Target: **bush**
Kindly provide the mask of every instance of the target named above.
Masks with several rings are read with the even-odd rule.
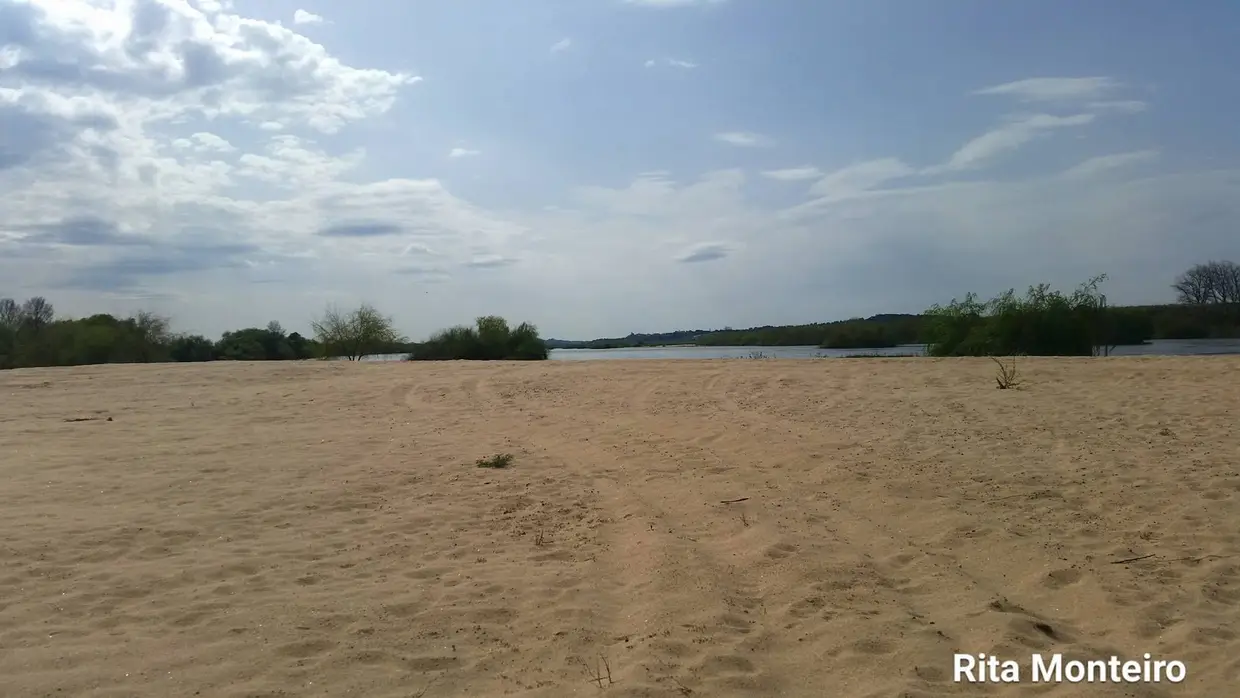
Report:
[[[963,301],[952,300],[947,306],[935,305],[927,311],[925,333],[930,356],[997,356],[1002,355],[1085,356],[1107,353],[1116,342],[1118,332],[1107,309],[1105,296],[1098,291],[1098,284],[1106,279],[1104,275],[1090,280],[1068,296],[1052,290],[1045,284],[1030,288],[1024,298],[1018,297],[1010,290],[985,303],[979,302],[975,294],[968,293]]]
[[[496,454],[488,458],[478,459],[475,467],[491,469],[505,469],[509,467],[514,459],[513,454],[507,453],[502,454]]]
[[[506,320],[497,316],[478,317],[474,326],[457,326],[436,332],[428,341],[415,345],[407,360],[546,360],[550,351],[532,324],[523,323],[511,330]]]

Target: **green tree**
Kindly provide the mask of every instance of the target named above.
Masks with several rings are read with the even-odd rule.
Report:
[[[216,359],[215,343],[206,337],[199,335],[181,335],[176,337],[170,342],[169,355],[172,361],[181,362],[201,362],[212,361]]]
[[[537,328],[529,323],[522,323],[512,330],[506,320],[498,316],[484,316],[476,319],[474,326],[456,326],[434,333],[428,341],[415,345],[408,356],[409,360],[546,360],[550,354],[545,341],[539,338]]]
[[[524,322],[512,331],[508,339],[508,354],[507,358],[517,360],[546,360],[549,356],[549,350],[545,342],[539,338],[537,329],[532,323]]]

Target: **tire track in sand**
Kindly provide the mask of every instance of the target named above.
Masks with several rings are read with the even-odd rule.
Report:
[[[598,440],[599,424],[578,414],[567,424],[559,412],[556,421],[540,422],[537,404],[529,404],[525,419],[515,420],[497,414],[501,401],[472,400],[469,388],[483,389],[474,376],[461,382],[463,389],[444,409],[460,409],[462,401],[476,410],[461,427],[483,428],[526,443],[531,453],[556,456],[557,466],[570,471],[569,479],[591,483],[606,521],[600,532],[604,552],[593,561],[594,571],[583,576],[592,582],[592,612],[574,619],[584,626],[580,639],[592,641],[597,651],[606,655],[618,682],[612,692],[621,695],[649,695],[651,690],[674,695],[679,686],[706,688],[709,695],[777,693],[783,682],[762,663],[763,648],[773,643],[773,630],[761,622],[761,598],[756,586],[712,555],[684,533],[685,523],[678,514],[656,503],[627,481],[638,474]],[[693,610],[683,608],[684,589],[695,588]],[[592,657],[584,652],[575,658],[588,666]],[[424,390],[412,390],[411,395],[426,394]]]
[[[788,537],[768,510],[734,512],[713,502],[735,495],[738,482],[728,474],[729,468],[686,471],[684,461],[705,461],[717,455],[662,428],[669,425],[659,411],[602,420],[579,409],[566,429],[561,418],[553,431],[531,430],[528,438],[560,450],[568,439],[583,456],[571,460],[591,466],[607,510],[618,515],[607,538],[618,562],[609,566],[607,576],[613,580],[611,597],[623,599],[632,612],[661,628],[647,638],[645,655],[623,657],[640,662],[651,687],[669,682],[713,695],[752,691],[768,694],[779,690],[783,674],[806,674],[806,667],[781,666],[781,647],[827,635],[853,638],[835,653],[880,662],[899,651],[899,646],[884,642],[870,629],[863,636],[857,627],[827,633],[822,627],[835,618],[877,626],[887,623],[889,636],[899,636],[927,614],[915,610],[894,590],[880,602],[864,603],[852,598],[858,587],[879,590],[894,587],[872,562],[850,550],[825,550],[821,541]],[[817,558],[820,549],[830,561],[788,588],[769,589],[762,583],[763,573],[774,566],[804,565],[804,557]],[[668,473],[650,462],[665,459],[680,461],[670,472],[695,480],[674,491],[690,490],[701,497],[695,502],[667,501],[659,479],[648,477],[650,471]],[[686,582],[696,588],[691,602],[682,593]],[[774,490],[775,473],[769,472],[763,490]],[[726,378],[718,371],[707,380],[716,385]],[[694,650],[697,645],[710,643],[713,651]],[[793,637],[808,624],[815,627],[800,637]],[[636,389],[653,395],[650,382]],[[763,497],[777,502],[777,493]],[[768,599],[782,605],[772,609]]]

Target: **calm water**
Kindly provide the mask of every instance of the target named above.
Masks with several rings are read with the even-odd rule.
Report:
[[[778,347],[705,347],[689,346],[610,349],[556,349],[551,351],[550,358],[556,360],[674,359],[700,359],[749,358],[759,353],[767,358],[802,359],[829,357],[841,357],[859,354],[891,356],[916,356],[924,354],[924,345],[905,345],[886,349],[868,349],[834,350],[808,346]],[[1240,339],[1203,339],[1199,340],[1156,340],[1144,345],[1116,347],[1112,356],[1179,356],[1240,354]],[[404,354],[371,356],[366,359],[372,361],[403,360]]]
[[[695,346],[606,349],[555,349],[549,358],[557,360],[643,359],[694,359],[747,358],[758,352],[769,358],[796,358],[841,357],[860,354],[891,356],[915,356],[924,354],[924,345],[906,345],[895,348],[834,350],[808,346],[786,347],[699,347]],[[1166,355],[1177,356],[1227,354],[1240,354],[1240,340],[1234,339],[1216,340],[1156,340],[1144,345],[1115,347],[1112,356]]]

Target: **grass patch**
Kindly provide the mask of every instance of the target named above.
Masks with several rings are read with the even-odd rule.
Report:
[[[480,468],[497,469],[507,469],[512,463],[515,457],[510,453],[496,454],[488,458],[479,459],[475,465]]]

